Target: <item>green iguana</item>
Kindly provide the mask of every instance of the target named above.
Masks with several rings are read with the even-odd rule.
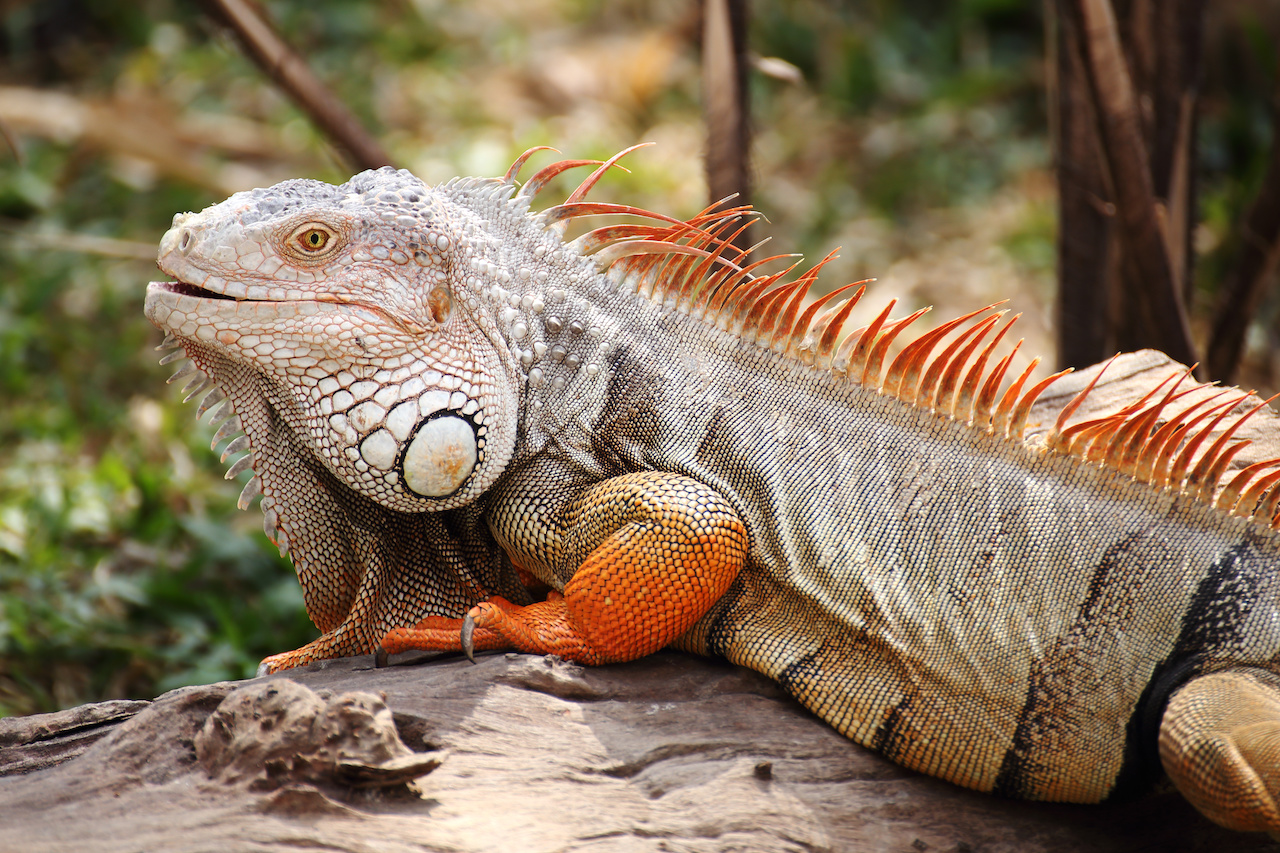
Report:
[[[1162,765],[1187,798],[1219,824],[1280,835],[1280,533],[1280,463],[1266,462],[1226,475],[1245,394],[1225,390],[1168,418],[1165,409],[1197,385],[1184,374],[1110,418],[1073,419],[1088,387],[1045,430],[1024,436],[1030,405],[1055,377],[1030,385],[1030,367],[1005,385],[1013,354],[993,354],[1012,322],[991,306],[948,322],[890,354],[890,345],[921,312],[889,320],[892,302],[865,327],[840,337],[861,283],[809,304],[804,298],[822,263],[793,279],[762,271],[732,244],[750,210],[716,206],[685,222],[624,205],[588,202],[585,195],[614,161],[559,161],[517,185],[529,151],[500,179],[457,179],[436,187],[391,167],[359,174],[340,187],[303,179],[238,194],[198,214],[179,214],[160,244],[159,267],[176,280],[149,285],[145,312],[188,363],[201,413],[216,405],[228,453],[247,450],[227,476],[253,469],[239,505],[261,496],[267,534],[293,558],[319,639],[262,663],[266,672],[376,650],[513,648],[593,664],[634,659],[668,645],[723,657],[771,676],[838,731],[904,765],[974,789],[1039,800],[1099,802]],[[601,165],[564,203],[536,213],[530,202],[556,174],[587,164]],[[565,241],[568,221],[618,213],[630,218]]]

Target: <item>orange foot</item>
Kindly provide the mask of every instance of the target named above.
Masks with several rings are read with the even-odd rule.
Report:
[[[361,630],[356,622],[348,621],[298,649],[269,656],[260,662],[257,672],[259,676],[305,665],[316,661],[353,655],[366,654],[370,651],[370,638]]]
[[[476,605],[462,619],[438,616],[427,617],[411,628],[400,628],[390,631],[382,640],[382,649],[388,655],[410,650],[463,651],[472,661],[474,651],[510,649],[537,654],[552,654],[584,664],[600,664],[614,660],[592,648],[590,642],[574,625],[564,596],[553,590],[545,601],[526,606],[516,605],[497,595]]]

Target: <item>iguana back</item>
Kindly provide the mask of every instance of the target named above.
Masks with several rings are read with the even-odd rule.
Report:
[[[1268,746],[1258,758],[1204,757],[1240,712],[1280,722],[1273,672],[1279,650],[1275,464],[1223,474],[1239,444],[1207,438],[1222,421],[1243,422],[1239,392],[1179,408],[1190,382],[1168,382],[1118,415],[1080,424],[1070,417],[1088,390],[1050,427],[1026,436],[1027,411],[1052,378],[1028,387],[1031,367],[1005,385],[1013,355],[994,354],[1009,325],[988,307],[888,351],[910,322],[878,318],[840,339],[860,287],[803,307],[817,268],[793,281],[758,273],[730,241],[746,210],[709,211],[687,222],[583,199],[606,164],[563,204],[534,214],[531,197],[574,160],[545,168],[516,193],[520,160],[502,181],[458,180],[432,190],[402,171],[364,173],[341,187],[301,181],[239,195],[198,215],[179,216],[161,246],[161,267],[180,280],[148,289],[147,316],[171,334],[234,410],[254,472],[244,503],[260,490],[270,532],[291,548],[320,640],[265,663],[290,667],[317,657],[406,648],[522,648],[596,663],[633,658],[670,642],[768,673],[841,732],[901,763],[970,787],[1037,799],[1100,801],[1150,764],[1161,736],[1164,765],[1196,805],[1228,826],[1278,829],[1274,805],[1238,807],[1236,789],[1280,762]],[[642,218],[563,242],[563,222],[617,212]],[[554,591],[536,604],[527,590],[541,583]]]

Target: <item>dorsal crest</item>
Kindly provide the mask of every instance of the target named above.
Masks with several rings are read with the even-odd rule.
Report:
[[[632,206],[584,200],[602,176],[638,144],[606,160],[563,160],[544,167],[522,186],[517,196],[530,200],[560,173],[587,165],[597,167],[564,201],[542,212],[544,223],[562,232],[568,220],[589,216],[626,215],[637,221],[596,227],[571,244],[581,255],[590,256],[621,286],[772,351],[1008,441],[1023,441],[1033,403],[1066,369],[1032,383],[1037,357],[1015,376],[1009,371],[1022,340],[997,359],[993,354],[1020,315],[1006,318],[999,302],[947,321],[903,344],[890,359],[891,345],[930,309],[920,309],[901,319],[891,319],[893,300],[865,326],[846,332],[844,326],[868,282],[854,282],[806,304],[810,289],[834,253],[796,275],[798,260],[778,272],[762,274],[760,268],[795,256],[777,255],[748,261],[756,246],[743,250],[734,240],[760,215],[749,206],[720,201],[686,221]],[[1269,527],[1280,527],[1280,460],[1264,460],[1229,473],[1228,465],[1248,441],[1231,438],[1266,402],[1246,407],[1251,394],[1230,388],[1190,406],[1177,406],[1179,399],[1204,386],[1189,380],[1190,368],[1178,380],[1164,382],[1141,399],[1106,417],[1070,422],[1097,383],[1098,376],[1063,408],[1052,428],[1036,442],[1041,449],[1121,472],[1156,488],[1174,491]],[[519,157],[502,180],[514,186],[520,169],[539,147]]]

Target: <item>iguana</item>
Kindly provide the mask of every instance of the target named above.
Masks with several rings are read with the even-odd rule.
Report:
[[[804,298],[825,261],[797,276],[765,271],[733,242],[752,212],[726,202],[685,221],[625,205],[586,201],[587,193],[616,161],[559,161],[517,182],[530,150],[501,179],[456,179],[435,187],[391,167],[361,173],[339,186],[303,179],[238,194],[197,214],[178,214],[159,245],[159,267],[175,280],[149,284],[145,313],[166,335],[202,413],[215,406],[228,453],[247,451],[227,476],[253,469],[239,506],[260,497],[268,536],[292,556],[319,639],[262,662],[268,672],[336,656],[412,649],[515,649],[597,664],[635,659],[668,645],[723,657],[771,676],[838,731],[901,764],[973,789],[1039,800],[1094,802],[1119,794],[1160,763],[1191,803],[1223,826],[1280,834],[1280,533],[1280,464],[1266,461],[1226,475],[1247,394],[1224,390],[1166,417],[1196,384],[1185,374],[1108,418],[1073,418],[1091,384],[1040,431],[1027,432],[1030,405],[1058,374],[1035,383],[995,349],[1013,323],[995,305],[961,316],[890,351],[919,312],[891,320],[892,301],[865,327],[842,335],[862,282],[810,303]],[[600,165],[563,203],[535,212],[532,200],[559,173]],[[566,240],[570,221],[617,214],[627,217]]]

